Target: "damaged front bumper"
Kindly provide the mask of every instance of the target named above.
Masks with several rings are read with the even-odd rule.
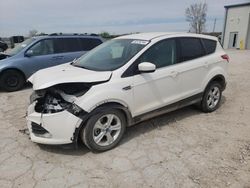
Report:
[[[57,144],[68,144],[77,141],[79,130],[84,118],[88,113],[75,104],[74,101],[77,100],[75,96],[66,94],[62,91],[57,90],[53,89],[48,91],[34,92],[31,96],[31,103],[28,108],[27,113],[27,124],[29,131],[31,140],[36,143],[56,145]]]
[[[66,110],[60,112],[49,114],[45,114],[39,113],[34,111],[35,102],[29,106],[28,109],[27,120],[27,124],[29,131],[31,140],[34,142],[44,144],[49,144],[53,145],[60,144],[68,144],[73,142],[76,140],[75,136],[75,130],[81,125],[82,121],[82,119],[74,115]]]

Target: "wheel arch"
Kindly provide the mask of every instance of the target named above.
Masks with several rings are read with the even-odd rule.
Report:
[[[84,127],[86,123],[92,115],[96,114],[96,113],[104,111],[108,108],[111,108],[116,109],[123,113],[123,114],[125,117],[127,125],[127,127],[133,125],[133,119],[131,113],[127,107],[122,104],[118,102],[110,101],[111,102],[107,102],[95,107],[93,110],[88,113],[87,114],[83,119],[79,127],[76,127],[74,135],[73,141],[76,145],[76,148],[79,138],[80,134],[79,134]]]
[[[14,67],[12,68],[13,67],[9,67],[5,69],[3,69],[0,73],[0,78],[1,78],[3,74],[7,71],[12,70],[19,72],[23,77],[26,82],[26,76],[23,71],[19,69]]]
[[[213,82],[217,82],[221,85],[223,90],[226,88],[226,81],[225,77],[221,74],[219,74],[214,76],[207,82],[209,83],[207,83],[205,88],[207,88],[207,86]]]

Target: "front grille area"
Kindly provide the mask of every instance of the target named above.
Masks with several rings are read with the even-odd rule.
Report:
[[[32,131],[34,134],[38,134],[42,135],[46,133],[48,133],[48,131],[42,127],[42,126],[36,123],[32,122],[31,123],[31,127]]]

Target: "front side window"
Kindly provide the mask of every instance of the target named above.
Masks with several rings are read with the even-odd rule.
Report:
[[[126,39],[116,39],[104,43],[97,47],[92,50],[77,60],[73,65],[87,69],[98,71],[111,71],[116,69],[122,66],[127,63],[130,59],[146,46],[149,42],[149,41],[140,40]]]
[[[180,50],[180,62],[191,60],[200,57],[201,57],[206,54],[205,53],[204,49],[199,38],[196,38],[189,37],[185,38],[179,38]]]
[[[156,65],[156,68],[159,68],[175,64],[176,62],[176,44],[174,39],[170,39],[159,42],[151,47],[139,58],[139,62],[148,62],[152,63]]]
[[[15,55],[21,51],[37,39],[31,38],[28,39],[19,44],[14,48],[8,51],[7,54],[11,56]]]
[[[33,52],[33,56],[37,56],[44,55],[53,54],[54,52],[53,41],[50,39],[45,39],[47,40],[42,40],[38,42],[29,49],[30,50],[34,51]]]

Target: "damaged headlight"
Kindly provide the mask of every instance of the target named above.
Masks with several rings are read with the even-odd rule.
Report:
[[[38,90],[33,92],[30,97],[30,103],[34,103],[36,100],[35,106],[35,110],[36,112],[46,114],[51,113],[55,113],[60,112],[66,110],[75,115],[79,117],[80,115],[87,113],[74,103],[77,101],[77,98],[83,95],[88,91],[92,84],[78,83],[64,83],[66,84],[61,84],[48,88],[42,90]]]
[[[69,95],[64,93],[64,92],[56,90],[52,90],[54,91],[49,91],[45,92],[43,91],[35,92],[34,91],[30,97],[30,101],[32,104],[35,100],[36,102],[35,107],[35,111],[41,113],[46,114],[57,113],[66,110],[76,116],[79,117],[87,113],[83,110],[77,105],[73,102],[77,99],[74,95]]]
[[[45,91],[41,90],[43,91],[33,91],[31,95],[30,96],[30,104],[31,104],[39,98],[44,97],[45,93]]]
[[[58,97],[57,99],[56,97],[51,95],[47,95],[45,101],[44,105],[44,109],[43,113],[54,113],[62,111],[68,108],[71,104]]]

